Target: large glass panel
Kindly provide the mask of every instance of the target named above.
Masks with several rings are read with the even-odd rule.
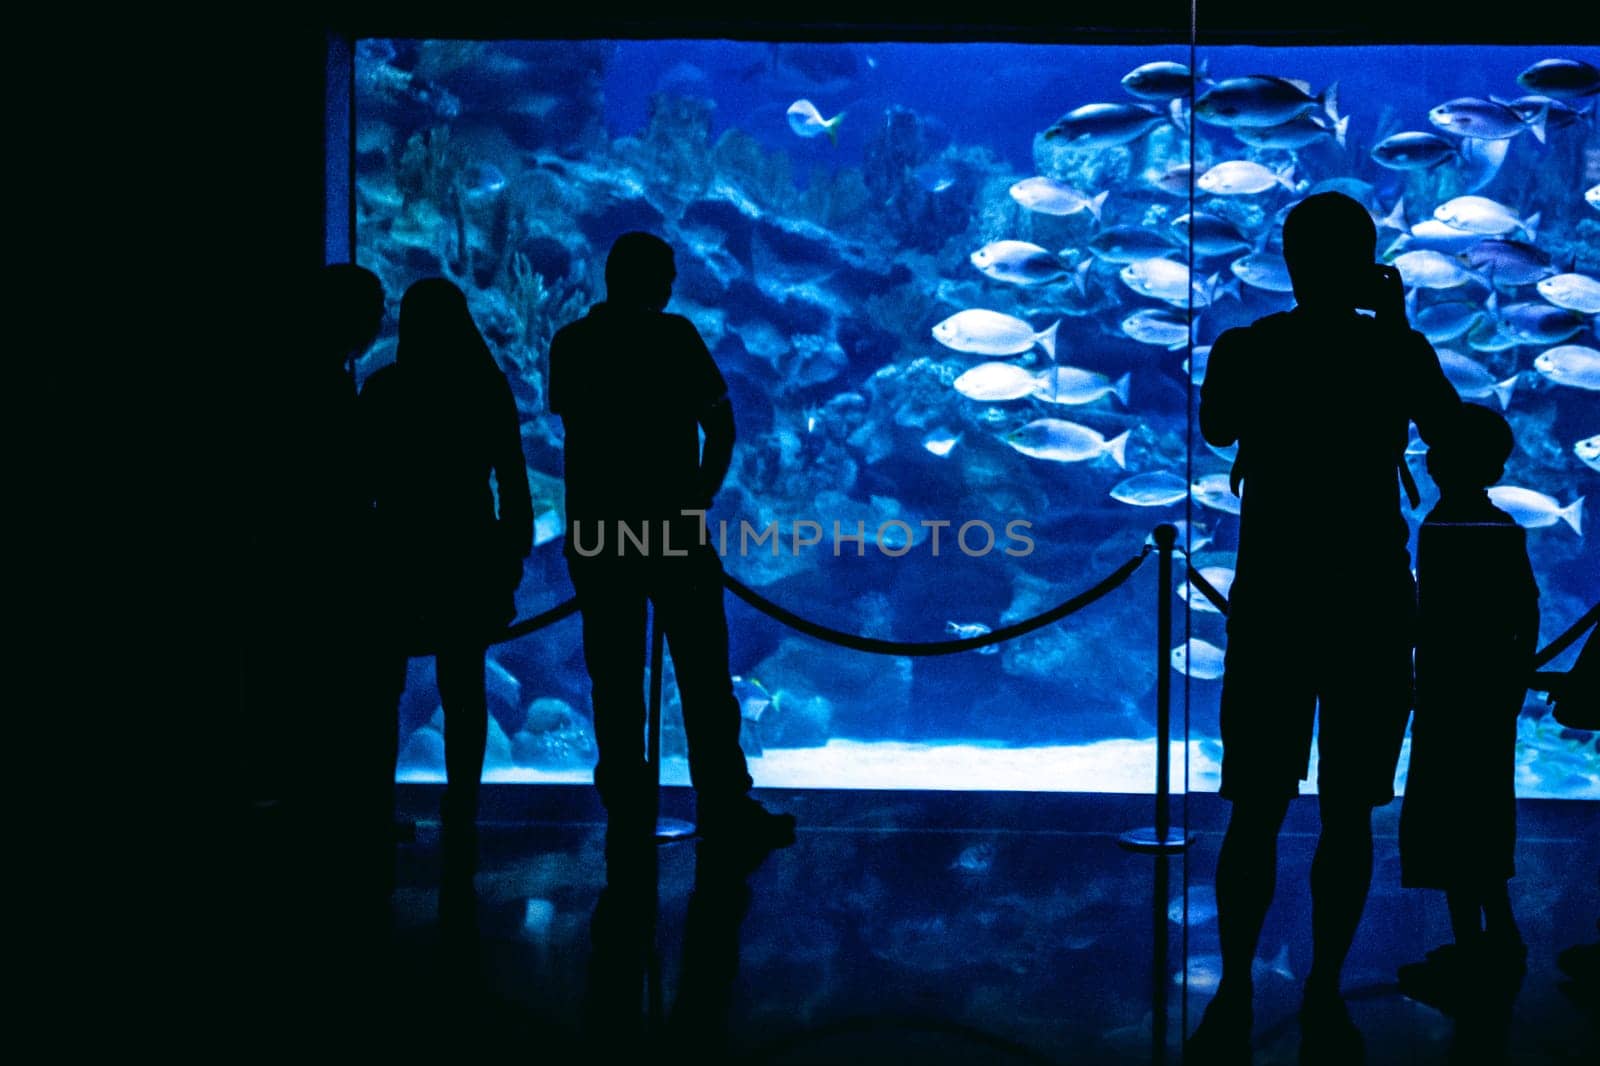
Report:
[[[1196,242],[1197,261],[1239,280],[1238,299],[1216,300],[1197,317],[1197,368],[1221,331],[1295,305],[1281,257],[1281,225],[1288,208],[1310,193],[1337,189],[1363,202],[1377,224],[1379,257],[1401,271],[1412,324],[1428,336],[1461,397],[1503,411],[1516,436],[1516,449],[1491,497],[1527,529],[1528,552],[1541,590],[1541,646],[1562,632],[1600,598],[1600,559],[1584,511],[1596,485],[1600,406],[1595,400],[1600,273],[1600,142],[1594,122],[1594,67],[1535,65],[1556,58],[1600,63],[1597,50],[1542,47],[1421,46],[1269,48],[1239,45],[1201,47],[1196,104],[1196,210],[1215,231],[1241,237],[1240,246]],[[1600,761],[1594,734],[1564,730],[1553,720],[1542,694],[1529,692],[1518,727],[1517,793],[1524,797],[1600,798]],[[1194,563],[1212,576],[1231,578],[1239,524],[1230,495],[1199,493],[1208,541],[1195,541]],[[1303,587],[1306,611],[1344,593],[1319,582],[1318,554],[1339,551],[1340,501],[1328,500],[1326,527],[1308,531]],[[1348,398],[1355,428],[1364,399],[1394,385],[1393,380],[1352,352],[1349,366],[1328,366],[1320,383]],[[1217,745],[1220,670],[1190,674],[1191,738],[1204,751]],[[1438,499],[1419,440],[1406,452],[1422,499],[1407,510],[1414,561],[1417,527]],[[1194,646],[1209,654],[1226,645],[1223,617],[1196,597],[1192,617]],[[1210,450],[1195,433],[1195,481],[1225,485],[1233,457]],[[1203,764],[1190,780],[1191,789],[1214,790],[1217,781]],[[1293,80],[1291,85],[1243,81],[1256,74]],[[1567,669],[1577,652],[1571,650],[1545,669]],[[1397,786],[1403,791],[1409,755],[1402,754]]]
[[[1029,618],[1091,586],[1139,553],[1154,525],[1187,515],[1187,314],[1234,288],[1224,260],[1191,280],[1184,241],[1189,192],[1186,48],[984,44],[769,44],[716,41],[473,42],[361,39],[356,56],[356,250],[396,301],[411,281],[438,273],[458,281],[517,395],[540,540],[518,597],[524,618],[572,594],[561,558],[561,425],[544,404],[549,337],[603,297],[603,260],[612,239],[633,228],[660,232],[677,248],[679,281],[669,310],[688,316],[706,340],[729,384],[740,435],[732,473],[711,517],[714,538],[728,522],[727,571],[768,598],[839,631],[910,642],[978,634]],[[1154,783],[1155,685],[1169,658],[1156,637],[1154,562],[1103,599],[1063,621],[997,646],[940,657],[881,656],[835,647],[781,626],[729,596],[732,649],[759,784],[1148,791]],[[492,651],[489,780],[586,780],[595,755],[578,623],[572,619]],[[428,660],[417,659],[402,711],[402,778],[438,778],[442,746]],[[666,779],[684,780],[681,726],[668,714]],[[360,364],[363,377],[394,357],[391,331]],[[744,534],[777,524],[777,538],[756,544]]]

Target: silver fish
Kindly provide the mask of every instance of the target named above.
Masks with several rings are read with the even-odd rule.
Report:
[[[1099,232],[1087,244],[1094,256],[1109,263],[1129,264],[1167,255],[1179,250],[1163,231],[1151,227],[1123,225],[1110,227]]]
[[[1484,311],[1477,305],[1461,301],[1450,301],[1430,306],[1411,316],[1412,325],[1432,343],[1441,343],[1454,340],[1484,319]]]
[[[1449,289],[1483,279],[1469,270],[1458,260],[1434,251],[1424,249],[1402,253],[1394,259],[1393,264],[1400,273],[1402,281],[1407,287],[1417,287],[1433,289]]]
[[[1563,508],[1556,499],[1538,491],[1522,487],[1497,485],[1486,490],[1492,503],[1512,517],[1523,528],[1544,528],[1565,521],[1578,535],[1582,537],[1582,505],[1585,498],[1580,496]]]
[[[1176,164],[1163,171],[1147,170],[1143,176],[1145,183],[1169,195],[1184,197],[1188,195],[1192,174],[1192,169],[1189,164]]]
[[[1597,210],[1600,210],[1600,184],[1597,184],[1584,192],[1585,200],[1589,205]]]
[[[1250,286],[1277,293],[1291,293],[1293,289],[1286,263],[1280,255],[1266,252],[1253,252],[1231,262],[1230,268],[1234,275]]]
[[[1529,91],[1565,99],[1590,96],[1600,93],[1600,69],[1585,61],[1563,58],[1550,58],[1534,64],[1519,74],[1517,78],[1518,84]]]
[[[1175,97],[1187,97],[1193,89],[1193,79],[1189,67],[1178,62],[1160,61],[1143,64],[1124,75],[1120,82],[1126,91],[1137,98],[1154,101],[1162,101]]]
[[[1558,307],[1588,315],[1600,314],[1600,280],[1577,273],[1565,273],[1543,278],[1536,285],[1537,291],[1548,301]]]
[[[1341,148],[1345,145],[1349,120],[1346,115],[1331,125],[1310,115],[1302,114],[1282,123],[1270,126],[1235,126],[1232,131],[1239,140],[1256,148],[1295,151],[1326,137],[1332,137]]]
[[[1534,368],[1553,383],[1592,391],[1600,390],[1600,351],[1580,345],[1562,345],[1548,349],[1534,359]]]
[[[1018,451],[1032,458],[1060,462],[1076,462],[1094,459],[1101,455],[1109,454],[1119,467],[1126,468],[1125,447],[1131,431],[1125,431],[1109,441],[1093,428],[1060,419],[1047,418],[1031,422],[1004,437],[1005,442]]]
[[[1488,236],[1498,236],[1514,230],[1521,230],[1531,242],[1536,239],[1535,230],[1540,218],[1537,213],[1524,221],[1515,209],[1488,198],[1474,195],[1466,195],[1457,197],[1438,206],[1434,212],[1434,218],[1456,229]]]
[[[1417,170],[1430,169],[1444,163],[1459,160],[1461,156],[1457,144],[1431,132],[1405,131],[1391,135],[1371,149],[1371,157],[1383,167],[1398,170]]]
[[[1123,282],[1136,293],[1179,306],[1186,305],[1191,296],[1190,273],[1186,264],[1163,258],[1151,258],[1128,264],[1118,273]],[[1209,302],[1205,293],[1197,289],[1192,293],[1197,307]]]
[[[1188,641],[1186,646],[1180,645],[1173,648],[1170,655],[1171,668],[1198,680],[1215,680],[1221,678],[1224,672],[1224,650],[1204,640],[1196,638]]]
[[[1099,148],[1123,145],[1139,138],[1158,125],[1169,120],[1167,114],[1145,104],[1091,103],[1075,109],[1063,116],[1045,130],[1042,136],[1046,142],[1061,143],[1080,148]]]
[[[960,434],[953,434],[946,430],[935,430],[927,435],[923,440],[922,444],[925,450],[940,458],[947,457],[953,448],[960,440]]]
[[[955,390],[970,399],[982,402],[1002,402],[1017,399],[1030,394],[1036,386],[1036,381],[1033,373],[1013,363],[985,362],[968,370],[959,376],[953,384]]]
[[[1401,252],[1413,250],[1429,250],[1452,256],[1464,254],[1482,239],[1482,235],[1455,227],[1435,218],[1430,218],[1412,226],[1409,232],[1396,239],[1384,255],[1385,261],[1390,262]]]
[[[1529,301],[1512,304],[1498,310],[1499,330],[1524,344],[1537,344],[1554,345],[1571,338],[1583,329],[1585,322],[1583,317],[1569,310],[1558,308],[1546,303]],[[1491,313],[1496,313],[1492,299],[1489,306]]]
[[[793,132],[804,138],[810,138],[826,134],[835,146],[838,142],[838,127],[844,116],[844,111],[829,119],[824,119],[814,104],[806,99],[799,99],[790,105],[786,113],[788,123]]]
[[[1526,130],[1542,143],[1546,140],[1543,112],[1527,120],[1505,104],[1473,97],[1452,99],[1429,110],[1429,119],[1437,127],[1454,135],[1489,140],[1499,140],[1514,137]]]
[[[1449,349],[1440,349],[1437,353],[1443,372],[1462,398],[1476,399],[1494,395],[1503,409],[1508,408],[1511,396],[1519,377],[1516,373],[1504,381],[1497,382],[1482,365],[1471,358]]]
[[[1001,240],[991,242],[971,254],[970,260],[974,266],[987,276],[996,280],[1018,284],[1036,284],[1064,276],[1067,272],[1060,260],[1040,246],[1028,242],[1015,240]]]
[[[1312,109],[1320,108],[1336,121],[1337,83],[1330,84],[1322,94],[1312,95],[1306,83],[1269,75],[1253,75],[1223,80],[1215,84],[1196,100],[1193,107],[1194,117],[1202,122],[1234,128],[1278,126]]]
[[[1156,345],[1175,350],[1183,347],[1189,342],[1189,329],[1185,320],[1168,309],[1160,308],[1145,308],[1127,316],[1120,323],[1122,331],[1131,338],[1141,343]]]
[[[1110,496],[1117,501],[1140,507],[1155,507],[1168,506],[1184,499],[1188,493],[1188,483],[1179,475],[1165,471],[1137,474],[1120,482],[1109,491]]]
[[[1518,240],[1503,238],[1487,238],[1480,241],[1466,253],[1466,262],[1474,270],[1485,275],[1496,285],[1517,286],[1534,283],[1555,273],[1550,256],[1535,246]]]
[[[1503,103],[1527,121],[1542,111],[1545,115],[1546,130],[1563,128],[1577,124],[1590,116],[1592,108],[1580,110],[1546,95],[1532,94],[1508,101],[1492,97],[1497,103]]]
[[[1087,209],[1098,224],[1108,192],[1101,192],[1091,197],[1066,184],[1047,177],[1037,176],[1021,180],[1010,187],[1009,193],[1013,200],[1030,211],[1057,216],[1069,216]]]
[[[1503,351],[1517,346],[1523,342],[1504,328],[1500,322],[1491,315],[1485,314],[1481,320],[1467,332],[1467,344],[1475,351],[1489,353]]]
[[[1212,167],[1199,177],[1197,184],[1203,191],[1216,195],[1250,195],[1260,193],[1279,185],[1294,192],[1293,166],[1275,172],[1253,161],[1241,160],[1229,160]]]
[[[1230,514],[1239,515],[1241,507],[1241,496],[1235,496],[1230,486],[1230,476],[1226,473],[1204,475],[1191,485],[1191,493],[1195,501],[1209,508]]]
[[[1197,213],[1193,216],[1186,213],[1173,220],[1170,225],[1181,240],[1192,240],[1196,255],[1203,257],[1223,256],[1248,251],[1253,245],[1232,221],[1218,216],[1204,213]]]
[[[1037,333],[1025,322],[1012,316],[986,309],[969,309],[958,312],[934,326],[932,332],[936,340],[953,350],[974,354],[995,356],[1022,354],[1037,344],[1053,359],[1055,354],[1055,342],[1059,321]]]
[[[1090,403],[1106,395],[1115,395],[1126,407],[1129,403],[1131,372],[1125,373],[1114,382],[1106,375],[1070,366],[1054,366],[1035,375],[1032,395],[1041,401],[1069,405],[1080,405]]]
[[[1573,448],[1574,453],[1586,466],[1600,473],[1600,433],[1590,437],[1576,442]]]
[[[963,624],[950,621],[946,623],[946,633],[958,639],[972,639],[992,632],[990,627],[981,623],[967,623]],[[996,654],[999,650],[999,645],[991,644],[974,650],[979,654]]]
[[[1180,579],[1178,586],[1178,596],[1190,605],[1192,609],[1205,613],[1220,613],[1219,609],[1211,603],[1208,597],[1195,588],[1185,579]],[[1198,569],[1199,574],[1221,594],[1227,598],[1235,577],[1235,570],[1227,567],[1203,567]]]

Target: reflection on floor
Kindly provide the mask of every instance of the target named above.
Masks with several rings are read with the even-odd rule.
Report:
[[[1182,1032],[1193,1027],[1217,976],[1215,900],[1209,888],[1226,807],[1213,796],[1189,796],[1187,820],[1198,836],[1188,855],[1166,860],[1120,851],[1117,831],[1149,822],[1149,797],[1070,794],[764,791],[763,799],[800,817],[799,841],[748,871],[691,841],[652,848],[648,864],[614,862],[608,886],[605,835],[589,788],[492,788],[486,795],[475,908],[448,908],[441,924],[436,789],[403,787],[401,807],[419,819],[414,841],[400,845],[391,923],[372,948],[348,925],[299,947],[293,931],[276,943],[269,914],[256,949],[288,970],[261,969],[249,1000],[269,1012],[249,1031],[292,1043],[299,1024],[341,1028],[368,1051],[406,1060],[471,1050],[557,1062],[577,1053],[602,1061],[1178,1063]],[[1596,1022],[1563,992],[1555,956],[1564,947],[1594,941],[1600,908],[1600,806],[1524,800],[1513,900],[1530,947],[1529,971],[1513,1013],[1509,1062],[1597,1061]],[[1442,898],[1399,888],[1394,805],[1380,812],[1373,901],[1346,971],[1345,986],[1374,1064],[1449,1062],[1452,1022],[1397,992],[1395,969],[1449,938]],[[1315,801],[1301,800],[1291,814],[1280,855],[1279,897],[1267,921],[1257,979],[1256,1063],[1297,1061],[1297,990],[1309,965],[1307,873],[1315,831]],[[332,988],[332,1008],[312,1022],[281,983]],[[667,789],[666,813],[690,814],[687,792]]]

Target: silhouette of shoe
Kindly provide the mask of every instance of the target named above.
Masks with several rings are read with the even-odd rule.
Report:
[[[1237,1063],[1246,1066],[1251,1062],[1251,1036],[1253,1025],[1253,1009],[1248,1002],[1239,1003],[1219,995],[1208,1005],[1198,1026],[1184,1044],[1183,1063],[1207,1066],[1230,1066]]]
[[[1300,1010],[1301,1038],[1299,1062],[1304,1066],[1359,1066],[1366,1061],[1364,1037],[1354,1023],[1342,998],[1336,995],[1319,995],[1305,999]]]
[[[790,846],[795,842],[796,819],[791,814],[770,812],[747,794],[735,797],[699,803],[697,828],[702,839],[764,850]]]

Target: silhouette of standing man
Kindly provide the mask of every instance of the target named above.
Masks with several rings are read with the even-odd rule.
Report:
[[[1233,804],[1215,875],[1224,976],[1189,1046],[1201,1061],[1248,1060],[1252,1016],[1252,962],[1274,889],[1277,836],[1299,781],[1307,776],[1314,717],[1318,719],[1320,837],[1311,871],[1314,958],[1301,1005],[1302,1061],[1359,1062],[1364,1048],[1339,992],[1339,976],[1364,908],[1372,869],[1371,809],[1393,800],[1392,785],[1410,706],[1416,603],[1398,482],[1411,421],[1430,444],[1446,429],[1461,404],[1426,339],[1407,325],[1399,273],[1374,264],[1376,230],[1365,208],[1340,193],[1323,193],[1298,203],[1283,224],[1283,250],[1296,296],[1296,308],[1223,333],[1213,346],[1198,413],[1203,436],[1214,446],[1240,445],[1231,480],[1241,496],[1241,525],[1221,701],[1222,793]]]
[[[555,334],[550,349],[549,409],[563,418],[567,521],[565,553],[583,618],[584,654],[591,682],[599,760],[594,776],[613,831],[636,839],[653,832],[654,792],[644,752],[643,674],[647,600],[654,605],[676,668],[701,834],[768,847],[793,842],[794,817],[770,813],[747,794],[752,783],[739,742],[740,708],[731,686],[720,558],[703,536],[702,521],[730,466],[736,428],[724,381],[692,322],[665,312],[676,276],[673,249],[654,235],[634,231],[616,239],[605,263],[607,299]]]

